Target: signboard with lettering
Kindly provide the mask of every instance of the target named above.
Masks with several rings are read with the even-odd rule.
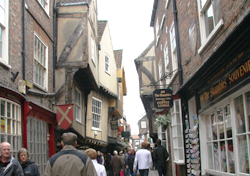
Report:
[[[216,73],[208,80],[207,79],[207,84],[206,88],[201,91],[198,92],[200,106],[199,109],[203,109],[204,108],[211,102],[227,91],[229,90],[241,81],[250,76],[250,59],[246,57],[242,57],[247,55],[246,53],[242,52],[238,54],[229,62],[229,63],[222,68]]]
[[[130,132],[121,132],[122,136],[122,137],[127,138],[125,137],[130,137]]]
[[[111,130],[117,130],[118,128],[118,120],[111,120],[110,122],[111,128]]]
[[[171,108],[173,105],[173,97],[172,90],[170,89],[157,89],[153,92],[154,106],[154,107],[158,109]]]

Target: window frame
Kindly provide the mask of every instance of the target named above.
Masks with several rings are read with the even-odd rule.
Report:
[[[92,33],[91,35],[91,58],[94,64],[95,66],[96,64],[95,50],[96,51],[95,45],[95,41]]]
[[[168,44],[167,39],[164,46],[164,66],[165,70],[164,68],[165,74],[166,75],[170,74],[169,65],[169,55],[168,48]],[[166,79],[166,84],[168,87],[169,82],[170,84],[170,80],[167,76]]]
[[[0,40],[1,44],[0,63],[1,64],[5,65],[7,68],[11,68],[11,66],[9,64],[9,30],[9,0],[3,0],[4,4],[4,8],[3,6],[0,6],[0,17],[1,15],[0,19],[1,41]]]
[[[46,13],[49,18],[49,12],[50,4],[50,0],[37,0],[38,3],[41,7]]]
[[[105,54],[105,72],[109,74],[110,74],[110,59],[109,55]],[[108,60],[108,62],[106,62],[106,57]],[[108,69],[106,71],[106,67],[107,65]]]
[[[91,120],[91,124],[92,130],[101,130],[102,115],[102,102],[101,100],[94,97],[92,97],[92,110],[91,115],[92,113]],[[93,100],[98,102],[100,103],[100,107],[94,107],[93,104]],[[97,127],[93,126],[93,122],[96,121],[99,123],[99,127]],[[98,108],[100,109],[100,113],[94,112],[93,113],[93,109],[96,109],[94,108]],[[99,116],[99,120],[93,119],[93,115]]]
[[[205,14],[207,10],[210,6],[211,5],[213,9],[213,7],[212,0],[206,0],[202,8],[201,1],[202,0],[197,0],[198,14],[199,13],[198,17],[199,17],[200,32],[201,40],[201,45],[199,49],[198,50],[198,54],[201,54],[202,52],[205,48],[211,41],[213,39],[223,26],[224,24],[224,22],[220,13],[221,18],[220,19],[215,26],[214,19],[213,21],[214,27],[213,29],[207,37],[206,30],[206,16]],[[213,20],[215,15],[214,14],[214,10],[213,13]],[[221,9],[220,12],[221,14]]]
[[[169,75],[173,75],[171,77],[171,81],[175,75],[176,73],[177,75],[177,71],[176,71],[178,67],[177,58],[176,42],[176,38],[175,29],[174,22],[173,22],[170,28],[170,37],[171,49],[171,53],[172,69],[172,74]],[[174,45],[173,47],[173,43],[175,43]],[[173,34],[174,32],[174,36]]]
[[[164,75],[162,67],[163,66],[162,63],[162,59],[160,59],[158,64],[158,68],[159,80],[159,87],[160,89],[163,88],[163,80],[161,80],[162,78],[163,73]]]
[[[75,116],[76,122],[81,123],[82,123],[82,94],[80,90],[76,87],[75,90],[75,114],[76,114]],[[79,99],[76,97],[79,96]]]
[[[33,62],[33,79],[34,85],[35,85],[39,88],[44,89],[42,90],[48,91],[48,46],[46,44],[39,35],[35,32],[34,33],[34,45]],[[41,63],[40,63],[39,59],[35,58],[36,52],[36,41],[35,43],[36,38],[38,42],[39,42],[45,47],[44,50],[46,50],[44,54],[44,65]],[[34,69],[36,68],[35,64],[38,63],[40,67],[41,66],[44,70],[43,76],[42,78],[44,79],[43,84],[44,85],[42,85],[35,80],[36,78],[36,74],[40,74],[35,71],[38,71]]]
[[[183,134],[183,130],[182,128],[183,126],[182,115],[181,100],[179,99],[177,99],[173,101],[173,106],[170,110],[171,118],[172,135],[173,147],[173,162],[179,164],[183,164],[185,163],[184,148]],[[174,139],[178,139],[179,137],[181,140],[179,142],[181,141],[182,145],[183,146],[178,147],[178,143],[176,148],[175,144]],[[179,122],[177,125],[177,115],[179,113]],[[178,132],[178,125],[180,129],[181,130],[179,135],[177,134]],[[177,111],[176,103],[177,103],[179,107],[179,111]],[[182,158],[181,160],[179,156],[181,150]],[[176,136],[174,130],[176,127]],[[176,123],[174,123],[174,119],[176,119]],[[178,157],[177,158],[177,153],[178,153]],[[178,152],[174,152],[177,150]]]

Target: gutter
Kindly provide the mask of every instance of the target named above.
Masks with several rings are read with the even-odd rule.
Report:
[[[53,11],[53,94],[55,91],[55,75],[56,59],[56,53],[57,49],[56,51],[57,43],[57,18],[58,8],[56,6],[56,0],[54,0]]]
[[[173,6],[174,23],[175,28],[176,40],[176,48],[177,52],[178,68],[179,81],[179,85],[180,87],[183,83],[182,67],[181,62],[181,57],[180,44],[179,33],[178,20],[177,13],[176,0],[172,0]]]
[[[23,80],[25,80],[25,0],[23,0],[23,19],[22,17],[23,29],[22,33],[23,35],[23,46],[22,53],[23,63],[22,67],[23,75]]]

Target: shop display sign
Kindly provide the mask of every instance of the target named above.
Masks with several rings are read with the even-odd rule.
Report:
[[[173,97],[172,90],[170,89],[157,89],[153,92],[154,106],[154,107],[158,109],[171,108],[173,105]]]
[[[122,136],[122,137],[126,138],[130,137],[130,132],[121,132]]]
[[[112,120],[110,121],[111,129],[112,130],[117,130],[118,128],[118,121],[116,120]]]
[[[244,79],[250,76],[250,59],[242,56],[246,53],[242,52],[235,57],[224,67],[207,81],[208,86],[206,86],[206,89],[198,93],[199,96],[200,106],[201,109],[205,107],[212,101],[216,98],[217,98],[225,92],[230,89]]]

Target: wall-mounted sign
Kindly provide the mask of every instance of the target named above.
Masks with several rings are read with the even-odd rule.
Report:
[[[173,105],[173,97],[172,90],[170,89],[157,89],[153,92],[154,106],[155,108],[160,109],[167,108],[171,108]]]
[[[111,120],[110,122],[111,128],[111,130],[117,130],[118,128],[118,120]]]
[[[247,54],[243,52],[241,52],[235,57],[226,65],[222,68],[216,73],[207,81],[207,85],[205,89],[204,89],[198,93],[200,106],[199,108],[201,109],[205,108],[208,104],[217,98],[225,92],[229,90],[241,81],[250,76],[250,60],[248,57],[244,57],[242,56],[247,56]]]
[[[120,135],[121,135],[124,130],[124,126],[119,126],[117,130],[119,136]]]
[[[121,132],[122,136],[122,137],[126,138],[130,137],[130,132]]]

